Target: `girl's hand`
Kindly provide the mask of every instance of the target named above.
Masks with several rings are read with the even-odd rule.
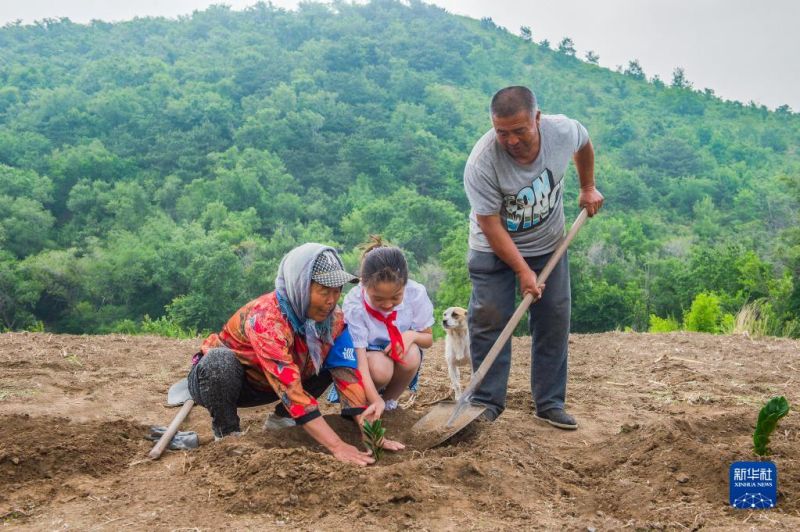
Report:
[[[384,437],[381,443],[381,447],[386,450],[392,451],[396,452],[405,449],[405,445],[397,441],[390,440]]]
[[[359,418],[368,420],[371,422],[373,422],[381,417],[385,409],[385,404],[384,400],[380,397],[366,408]]]
[[[416,343],[418,334],[417,331],[412,330],[408,330],[402,333],[401,333],[406,353],[410,349],[412,345]]]
[[[383,350],[383,352],[387,357],[392,358],[392,351],[393,347],[391,343],[391,341]],[[405,344],[405,337],[404,339],[404,346]]]
[[[408,352],[412,345],[416,343],[418,339],[418,332],[413,330],[409,330],[401,333],[401,334],[405,351],[404,355]],[[391,358],[392,349],[392,345],[390,342],[383,350],[384,354],[385,354]]]

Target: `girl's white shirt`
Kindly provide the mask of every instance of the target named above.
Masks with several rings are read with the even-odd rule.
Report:
[[[362,290],[362,285],[359,284],[350,290],[345,297],[342,307],[354,347],[359,348],[366,348],[372,344],[384,344],[389,342],[389,336],[385,325],[369,315],[364,307],[363,299],[367,299],[367,303],[374,308],[370,303],[366,294]],[[409,330],[422,331],[434,325],[433,306],[423,285],[419,283],[409,279],[404,290],[403,301],[393,309],[397,311],[395,323],[401,333]],[[380,312],[385,316],[392,312]]]

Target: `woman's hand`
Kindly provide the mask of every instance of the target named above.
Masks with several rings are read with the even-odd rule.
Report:
[[[302,425],[303,429],[319,443],[329,450],[337,460],[347,463],[363,466],[369,465],[375,461],[368,452],[359,451],[356,447],[345,443],[332,429],[322,417],[317,417]]]
[[[371,456],[371,452],[358,450],[356,447],[342,441],[342,442],[331,448],[330,450],[335,458],[341,462],[354,464],[360,466],[366,466],[375,462],[375,459]]]
[[[384,411],[385,407],[385,401],[378,395],[377,399],[366,408],[361,415],[359,421],[365,419],[371,422],[373,422],[381,417]]]

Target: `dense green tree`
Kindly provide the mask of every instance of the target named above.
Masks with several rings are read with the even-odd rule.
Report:
[[[53,215],[45,209],[40,202],[26,198],[13,198],[6,196],[0,196],[0,249],[8,250],[20,258],[37,253],[48,245],[50,238],[50,231],[54,223]]]
[[[24,275],[20,268],[20,264],[8,252],[0,251],[0,330],[6,330],[23,329],[34,325],[36,321],[35,310],[35,305],[39,298],[41,287],[34,281]]]
[[[437,295],[437,302],[442,310],[451,306],[457,306],[466,307],[470,298],[471,288],[467,266],[468,246],[467,247],[468,227],[465,223],[454,229],[445,236],[442,243],[442,250],[439,256],[442,266],[446,272],[446,276],[441,285]]]
[[[457,211],[453,205],[446,201],[429,199],[408,188],[401,188],[392,194],[382,198],[376,198],[368,204],[351,212],[342,222],[342,230],[348,237],[347,242],[353,245],[366,241],[370,234],[380,234],[395,244],[412,253],[417,262],[421,263],[438,254],[443,237],[457,226],[466,222],[465,216]]]
[[[693,86],[686,77],[684,69],[681,67],[676,67],[673,72],[672,81],[672,87],[683,89],[689,89]]]
[[[33,170],[16,168],[0,164],[0,188],[6,196],[19,198],[24,197],[40,203],[48,203],[52,201],[53,197],[53,185],[51,180],[46,176],[41,176]]]
[[[261,2],[239,13],[221,5],[177,19],[142,18],[127,22],[78,24],[62,19],[0,28],[0,326],[7,328],[45,327],[57,331],[216,329],[235,307],[271,288],[279,259],[292,246],[311,239],[342,247],[348,267],[358,267],[357,244],[375,232],[406,249],[415,276],[428,282],[438,306],[467,305],[470,289],[465,264],[468,205],[463,189],[463,167],[475,141],[490,128],[489,99],[500,86],[531,82],[544,113],[563,113],[581,121],[590,132],[597,154],[597,183],[606,196],[606,208],[586,226],[570,250],[575,330],[649,329],[651,316],[681,319],[701,293],[715,292],[723,316],[753,304],[771,317],[774,333],[800,335],[800,242],[798,231],[800,117],[785,105],[772,112],[760,104],[721,101],[710,90],[696,91],[679,68],[668,86],[655,76],[649,83],[636,60],[617,73],[598,67],[596,53],[574,61],[574,43],[567,37],[552,51],[549,42],[534,43],[528,27],[517,37],[488,19],[472,20],[417,1],[374,0],[368,3],[302,4],[292,12]],[[577,214],[577,179],[571,167],[565,177],[564,198],[568,219]]]
[[[627,289],[623,286],[610,284],[602,279],[598,281],[588,280],[574,286],[572,327],[575,332],[584,332],[620,329],[631,323],[632,319],[632,301],[635,297],[635,291]]]
[[[198,257],[188,266],[191,280],[188,293],[175,298],[168,307],[168,315],[181,325],[206,329],[218,329],[240,305],[246,302],[243,265],[237,258],[232,250],[221,248],[208,255]]]
[[[645,80],[645,75],[644,71],[639,62],[638,59],[634,59],[630,61],[624,71],[624,74],[638,80]]]
[[[575,56],[576,52],[574,45],[574,41],[568,37],[564,37],[559,43],[558,48],[558,52],[570,56]]]

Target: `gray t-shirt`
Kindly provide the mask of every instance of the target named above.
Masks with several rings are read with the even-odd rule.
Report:
[[[588,131],[578,122],[563,115],[541,115],[540,123],[541,147],[536,160],[526,165],[518,164],[496,140],[494,129],[489,130],[475,145],[468,159],[464,174],[464,185],[471,207],[469,245],[474,251],[493,252],[478,224],[476,215],[490,215],[499,214],[517,248],[523,256],[538,256],[552,252],[563,234],[564,228],[563,195],[563,177],[573,155],[589,141]]]

